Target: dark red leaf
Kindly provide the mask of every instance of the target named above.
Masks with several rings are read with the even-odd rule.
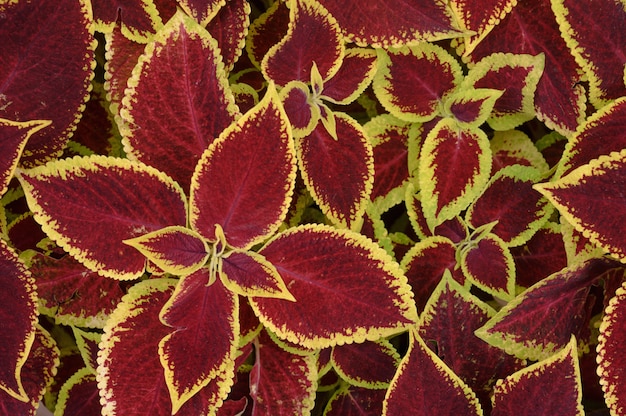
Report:
[[[376,53],[372,49],[352,48],[348,48],[346,52],[338,72],[329,79],[324,81],[322,94],[323,98],[334,103],[341,104],[349,104],[357,98],[366,88],[371,82],[376,71]]]
[[[60,391],[54,411],[66,415],[96,415],[101,414],[102,409],[95,372],[89,368],[83,368],[74,374],[63,386]]]
[[[178,0],[180,6],[185,12],[196,20],[200,25],[205,26],[208,24],[212,17],[216,15],[224,5],[226,0]]]
[[[248,31],[250,8],[249,2],[245,0],[228,0],[224,6],[220,8],[216,16],[211,19],[207,26],[209,33],[217,40],[224,63],[226,72],[230,72],[243,51],[245,44],[245,37]]]
[[[98,30],[104,32],[110,32],[119,20],[122,22],[121,31],[127,38],[137,42],[146,43],[150,38],[162,25],[162,21],[153,2],[137,2],[130,0],[92,0],[93,14]]]
[[[268,9],[255,20],[251,24],[249,31],[246,48],[250,60],[256,67],[260,69],[263,58],[272,46],[279,43],[287,33],[288,27],[290,20],[290,12],[286,2],[278,1],[273,3]]]
[[[372,389],[387,388],[396,371],[400,360],[400,356],[390,342],[384,339],[373,342],[367,341],[363,343],[357,343],[338,346],[333,347],[331,358],[334,369],[346,381],[353,386],[357,386]]]
[[[386,393],[386,389],[368,389],[359,387],[347,386],[336,391],[329,401],[324,411],[324,416],[380,416],[382,413],[382,405]]]

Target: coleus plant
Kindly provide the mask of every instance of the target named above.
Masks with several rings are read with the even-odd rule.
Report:
[[[0,386],[2,414],[34,414],[41,405],[62,414],[145,415],[347,415],[626,414],[624,341],[626,181],[626,2],[605,0],[593,3],[556,0],[477,2],[422,0],[393,3],[326,0],[227,1],[147,0],[140,2],[0,1],[0,273],[4,287],[0,312],[4,326]]]

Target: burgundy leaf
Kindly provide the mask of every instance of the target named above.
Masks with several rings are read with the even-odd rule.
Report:
[[[539,170],[542,174],[549,170],[549,166],[541,153],[529,137],[524,133],[518,130],[508,130],[506,131],[497,131],[491,139],[490,144],[493,158],[492,167],[492,175],[499,170],[506,166],[513,165],[532,166]]]
[[[126,152],[133,158],[155,167],[171,176],[188,191],[195,164],[207,147],[234,119],[237,112],[216,41],[200,25],[179,11],[151,41],[134,69],[128,84],[120,114],[124,122],[120,127]]]
[[[319,107],[311,102],[311,95],[309,91],[309,87],[304,83],[300,81],[291,81],[281,90],[279,95],[283,104],[286,113],[289,119],[295,137],[303,137],[309,135],[317,125],[320,119],[320,111]]]
[[[287,33],[290,20],[290,12],[286,2],[278,1],[271,4],[269,8],[255,20],[251,24],[247,40],[246,50],[251,62],[260,69],[263,58],[272,46],[279,43]]]
[[[95,46],[89,1],[71,1],[43,0],[35,3],[21,1],[0,4],[0,12],[4,18],[0,20],[0,37],[2,41],[2,53],[0,57],[0,118],[18,122],[43,119],[52,121],[51,127],[32,133],[23,151],[22,164],[29,166],[35,166],[60,155],[79,120],[91,87],[93,60],[93,50]]]
[[[226,2],[226,0],[178,0],[180,6],[185,12],[196,20],[200,25],[205,26],[218,12]]]
[[[368,87],[372,80],[376,71],[376,61],[377,57],[375,51],[371,49],[355,48],[348,48],[346,52],[340,68],[336,74],[324,82],[322,95],[324,99],[337,104],[349,104],[353,101]]]
[[[157,10],[153,2],[149,1],[145,1],[139,2],[127,0],[93,0],[92,4],[94,18],[97,25],[98,30],[106,33],[112,31],[118,19],[122,22],[121,30],[125,37],[136,42],[146,43],[155,32],[161,28],[162,23]]]
[[[270,88],[261,102],[223,132],[204,153],[196,168],[192,181],[190,201],[190,226],[211,242],[217,241],[215,225],[222,227],[227,245],[237,248],[247,248],[265,239],[275,232],[285,217],[289,206],[295,182],[296,163],[295,152],[287,117],[279,101],[275,89]]]
[[[337,20],[342,30],[349,40],[361,46],[370,45],[377,47],[396,47],[401,45],[457,37],[460,33],[454,23],[451,12],[444,1],[432,0],[427,0],[416,2],[408,0],[397,0],[392,7],[385,3],[373,2],[363,2],[356,0],[320,0],[321,4],[325,6]]]
[[[250,8],[249,2],[245,0],[228,0],[224,6],[220,8],[218,14],[209,21],[207,29],[212,36],[217,40],[225,66],[226,73],[231,70],[242,53],[245,45],[245,37],[248,31]]]
[[[329,401],[324,411],[324,416],[380,416],[382,413],[382,404],[386,393],[386,389],[370,389],[346,385],[345,387],[340,389],[335,392]]]
[[[161,172],[138,162],[101,156],[92,156],[54,161],[31,170],[20,171],[19,178],[26,195],[28,203],[45,232],[71,255],[89,268],[104,276],[125,280],[135,279],[143,274],[146,260],[142,254],[122,241],[171,225],[184,225],[186,221],[186,200],[182,189],[170,178]]]
[[[280,337],[310,348],[321,348],[338,344],[375,340],[398,332],[415,322],[416,314],[409,287],[399,267],[387,253],[370,240],[356,233],[319,225],[308,225],[289,229],[275,237],[259,252],[276,267],[296,302],[269,298],[251,298],[251,305],[263,323]],[[297,321],[291,318],[298,315]]]
[[[331,358],[333,367],[342,378],[352,385],[367,388],[374,389],[387,388],[392,379],[400,361],[400,356],[390,342],[384,339],[373,342],[369,342],[349,344],[333,347]]]
[[[313,132],[309,136],[295,140],[301,174],[307,187],[324,214],[339,227],[351,228],[363,215],[366,203],[370,196],[374,177],[372,148],[368,141],[362,128],[358,123],[348,116],[342,113],[335,113],[337,139],[333,138],[322,124],[318,123]]]
[[[102,408],[98,391],[98,385],[95,372],[89,368],[83,368],[77,372],[68,380],[64,384],[60,391],[55,408],[55,412],[68,415],[94,415],[101,414]]]

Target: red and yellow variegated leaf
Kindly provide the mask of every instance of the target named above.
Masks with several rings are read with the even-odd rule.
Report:
[[[592,242],[579,231],[563,216],[559,217],[560,223],[560,229],[564,243],[568,264],[572,264],[581,262],[587,260],[604,256],[606,254],[603,248]]]
[[[316,64],[322,79],[326,80],[334,75],[341,65],[345,51],[341,30],[336,21],[327,10],[314,0],[294,0],[291,6],[289,29],[285,37],[268,51],[262,62],[262,70],[266,79],[272,81],[278,85],[283,86],[291,81],[296,80],[308,83],[311,79],[311,65]]]
[[[122,241],[171,225],[184,225],[186,221],[186,200],[182,189],[170,178],[155,169],[138,162],[101,156],[91,156],[55,161],[31,170],[18,171],[18,177],[25,192],[28,203],[45,232],[71,255],[89,268],[104,276],[125,280],[135,279],[143,274],[146,261],[141,253]]]
[[[263,323],[280,337],[310,348],[322,348],[338,344],[375,340],[401,331],[416,321],[417,315],[409,287],[399,267],[386,252],[370,240],[356,233],[320,225],[307,225],[289,229],[278,235],[261,249],[261,254],[276,267],[296,302],[267,298],[251,298],[251,305]]]
[[[133,70],[120,111],[123,122],[120,127],[126,152],[130,157],[155,167],[171,176],[187,190],[189,186],[195,165],[209,144],[233,121],[238,110],[229,87],[217,43],[207,32],[192,19],[179,11],[157,34],[149,44]]]
[[[104,34],[105,38],[105,55],[106,61],[104,65],[105,71],[104,75],[105,79],[104,87],[107,92],[107,99],[110,103],[109,109],[115,118],[118,127],[125,122],[119,115],[119,114],[128,80],[131,76],[133,70],[145,48],[145,45],[129,39],[123,35],[119,24],[116,24],[110,31]]]
[[[621,97],[601,109],[588,118],[584,123],[580,125],[574,135],[570,137],[566,145],[557,170],[557,177],[565,176],[575,169],[588,163],[592,160],[604,155],[608,155],[613,152],[619,152],[626,147],[626,137],[623,133],[626,128],[626,97]]]
[[[0,367],[0,393],[4,392],[13,398],[25,402],[29,401],[28,393],[25,389],[21,374],[30,352],[35,338],[35,328],[37,321],[37,296],[35,292],[35,283],[29,271],[19,258],[17,254],[4,240],[0,239],[0,278],[3,289],[0,296],[0,318],[3,323],[3,340],[0,352],[2,363]]]
[[[147,413],[157,415],[172,415],[172,403],[165,379],[164,370],[159,358],[159,343],[163,337],[170,333],[171,329],[161,323],[159,319],[159,312],[174,291],[176,281],[167,279],[150,279],[133,286],[105,327],[98,359],[98,370],[97,377],[103,409],[102,414],[106,416],[143,416]],[[224,389],[228,389],[232,383],[233,368],[218,375],[214,383],[209,384],[182,406],[179,413],[183,415],[201,415],[208,414],[218,408],[224,398]]]
[[[561,228],[557,223],[548,222],[533,235],[533,237],[522,246],[512,248],[511,253],[514,259],[516,272],[516,285],[526,288],[530,287],[544,278],[566,267],[568,262],[565,247],[563,234],[561,232]]]
[[[525,365],[522,361],[510,356],[500,349],[489,345],[474,335],[474,331],[487,322],[497,312],[473,295],[465,288],[451,278],[451,274],[446,272],[440,284],[438,285],[420,317],[419,334],[436,353],[476,394],[484,408],[489,408],[489,397],[495,381],[521,369]]]
[[[483,192],[472,204],[468,209],[466,215],[466,222],[474,228],[498,221],[490,231],[497,235],[509,246],[517,246],[525,243],[546,222],[553,211],[552,205],[539,193],[533,189],[533,185],[541,179],[541,174],[536,168],[528,166],[512,165],[503,168],[493,175]]]
[[[89,368],[94,375],[98,366],[97,362],[97,358],[99,350],[99,345],[102,335],[100,332],[92,332],[84,331],[76,327],[72,327],[72,332],[76,341],[76,345],[85,364],[85,367]]]
[[[454,0],[449,4],[456,16],[462,29],[476,33],[462,39],[464,42],[464,50],[466,54],[470,53],[474,48],[511,10],[517,4],[517,0],[489,0],[478,2],[467,0]]]
[[[506,130],[514,128],[521,124],[534,118],[535,114],[534,102],[536,89],[544,69],[544,53],[534,56],[526,54],[494,53],[482,59],[472,67],[463,82],[463,87],[488,88],[502,91],[502,95],[497,99],[487,121],[494,130]]]
[[[457,216],[440,224],[432,230],[430,230],[423,212],[420,193],[415,194],[415,186],[411,181],[407,186],[405,198],[405,204],[407,208],[407,213],[414,232],[418,235],[420,239],[424,239],[428,237],[437,236],[446,237],[456,244],[466,239],[469,235],[469,230],[467,225],[461,217]]]
[[[35,415],[45,392],[53,382],[59,365],[59,358],[60,354],[55,341],[49,333],[38,324],[35,328],[34,338],[28,358],[24,364],[21,375],[24,389],[27,397],[27,401],[19,400],[9,395],[4,391],[0,389],[0,414],[7,415]],[[7,360],[6,363],[11,362]]]
[[[374,180],[372,147],[368,141],[362,128],[355,120],[343,113],[335,113],[337,139],[333,138],[322,123],[319,123],[310,135],[296,140],[296,147],[301,174],[309,191],[325,215],[335,224],[340,227],[351,228],[360,220],[365,210],[366,203],[370,197]]]
[[[382,414],[382,404],[386,393],[386,389],[370,389],[358,387],[354,387],[347,384],[337,390],[329,400],[324,412],[324,416],[378,416]]]
[[[496,384],[492,398],[493,408],[491,415],[496,416],[517,415],[522,416],[547,415],[574,415],[581,416],[585,414],[582,403],[582,385],[579,365],[576,339],[573,335],[570,341],[561,351],[546,359],[521,370],[507,377]],[[541,400],[529,400],[529,397],[541,397]]]
[[[587,238],[622,261],[626,263],[626,236],[623,232],[623,225],[626,220],[626,196],[623,191],[626,184],[626,149],[619,153],[615,152],[608,156],[602,156],[574,170],[566,176],[554,182],[535,185],[536,189],[547,197],[573,226]]]
[[[256,336],[262,328],[262,326],[249,304],[248,298],[239,296],[239,313],[240,329],[239,342],[240,346],[248,345]]]
[[[395,373],[400,361],[400,356],[396,350],[389,341],[383,339],[373,342],[356,343],[332,347],[331,360],[334,368],[340,376],[350,384],[354,386],[362,387],[372,389],[383,389],[388,387]]]
[[[561,36],[555,17],[550,7],[550,1],[520,1],[502,21],[478,44],[469,57],[474,63],[496,52],[537,55],[544,52],[545,60],[545,69],[538,82],[535,98],[535,106],[537,117],[551,128],[565,135],[571,134],[585,117],[585,89],[577,83],[581,80],[579,68]],[[500,88],[495,85],[487,85],[488,88]]]
[[[0,22],[0,38],[2,42],[2,52],[0,56],[0,118],[18,122],[44,119],[53,121],[49,128],[33,132],[23,151],[22,164],[30,166],[37,165],[60,155],[77,125],[89,95],[95,62],[93,52],[96,43],[94,39],[90,5],[88,1],[46,0],[34,3],[25,1],[2,2],[0,12],[4,17]]]
[[[219,11],[216,16],[212,18],[207,26],[209,33],[217,40],[224,63],[226,72],[230,72],[241,55],[245,44],[245,40],[250,22],[249,16],[251,11],[249,2],[246,0],[229,0]]]
[[[513,258],[506,244],[501,238],[494,234],[489,233],[477,240],[470,240],[467,245],[460,248],[460,265],[465,277],[478,287],[494,296],[505,300],[509,300],[513,298],[515,294],[515,266]]]
[[[165,272],[180,276],[191,274],[200,269],[205,264],[209,257],[210,250],[206,241],[196,232],[182,226],[170,226],[125,241],[123,242],[135,248],[145,256],[149,261],[153,263]]]
[[[565,268],[533,285],[506,305],[488,322],[475,333],[478,337],[520,358],[535,360],[546,359],[568,344],[571,334],[584,341],[585,333],[588,329],[590,315],[595,299],[588,296],[591,285],[599,279],[604,272],[615,266],[613,263],[596,259]]]
[[[324,82],[322,97],[328,101],[338,104],[349,104],[358,98],[370,84],[375,74],[377,67],[376,62],[377,56],[375,51],[371,49],[357,48],[348,48],[346,52],[340,68],[334,76]]]
[[[509,130],[505,131],[496,131],[490,141],[490,145],[493,157],[492,164],[492,174],[506,166],[513,165],[531,166],[536,168],[542,173],[547,173],[550,167],[541,153],[529,137],[523,132],[516,130]]]
[[[374,180],[372,192],[370,199],[376,203],[380,211],[384,212],[389,208],[403,200],[405,192],[404,188],[409,178],[409,146],[417,140],[411,140],[409,133],[412,124],[398,119],[390,114],[384,114],[373,118],[363,126],[373,148],[374,168]]]
[[[424,215],[431,229],[445,221],[453,218],[468,206],[482,190],[488,182],[491,168],[491,152],[488,139],[485,133],[477,128],[468,129],[460,128],[453,119],[442,119],[437,124],[428,134],[424,141],[420,155],[419,170],[419,181],[421,192],[421,201]]]
[[[104,33],[109,33],[114,30],[117,20],[121,20],[121,30],[125,37],[139,43],[145,43],[161,28],[163,23],[153,0],[143,0],[139,1],[125,0],[92,0],[93,14],[97,30]]]
[[[307,84],[301,81],[291,81],[280,91],[279,96],[289,119],[294,137],[304,137],[312,133],[320,120],[321,115],[319,106],[314,104]]]
[[[626,7],[622,1],[605,1],[595,4],[566,0],[551,0],[551,4],[560,28],[562,35],[576,60],[586,73],[589,84],[589,100],[596,108],[600,108],[614,99],[626,95],[626,89],[623,78],[626,61]]]
[[[315,404],[315,393],[317,386],[317,361],[315,355],[296,355],[286,351],[274,343],[266,332],[262,331],[255,342],[256,360],[250,374],[250,394],[253,400],[253,414],[285,416],[310,414]]]
[[[95,372],[91,369],[86,367],[79,370],[70,377],[63,385],[60,390],[55,408],[56,413],[66,415],[97,415],[101,414],[102,408],[98,391],[98,385]]]
[[[623,382],[626,372],[624,356],[624,344],[626,337],[626,328],[624,324],[626,320],[626,283],[616,293],[606,309],[600,328],[599,342],[597,348],[598,373],[607,405],[615,415],[623,415],[626,404],[626,386]]]
[[[24,122],[18,122],[0,118],[0,197],[8,190],[9,183],[17,166],[27,141],[33,134],[51,124],[51,120],[36,120]]]
[[[242,296],[251,297],[269,297],[285,299],[295,301],[293,297],[289,292],[275,267],[270,263],[261,255],[255,252],[232,251],[222,257],[222,267],[220,276],[224,285],[230,290]]]
[[[403,47],[398,49],[386,51],[378,48],[378,69],[373,81],[373,88],[376,96],[385,109],[398,118],[411,122],[423,122],[431,120],[440,113],[440,102],[461,83],[463,75],[461,67],[457,60],[442,47],[428,43],[421,43],[413,47]]]
[[[234,361],[239,337],[238,296],[226,289],[219,280],[208,286],[209,277],[207,270],[201,270],[182,279],[173,294],[161,311],[160,316],[162,322],[170,327],[170,331],[159,343],[159,356],[165,372],[165,380],[171,397],[173,413],[177,411],[193,396],[210,383],[218,386],[219,400],[224,400],[231,386],[234,375]]]
[[[247,248],[265,239],[275,232],[286,216],[295,183],[297,165],[290,125],[274,88],[270,87],[261,102],[223,132],[204,153],[197,166],[192,180],[190,202],[190,225],[209,241],[216,241],[215,226],[220,225],[223,230],[227,244],[236,248]]]
[[[226,0],[179,0],[180,7],[189,15],[195,19],[201,26],[206,26],[209,22],[226,3]]]
[[[482,88],[478,89],[472,88],[461,88],[446,98],[444,105],[444,114],[449,114],[463,127],[480,127],[490,115],[495,103],[502,95],[503,91],[494,89]]]
[[[95,328],[102,328],[124,294],[124,290],[119,281],[98,275],[95,271],[90,270],[70,256],[65,256],[60,259],[57,259],[37,253],[31,260],[30,267],[36,282],[40,312],[53,318],[59,324]]]
[[[290,20],[290,11],[286,2],[278,1],[272,3],[267,10],[251,23],[246,41],[246,49],[249,58],[255,67],[260,69],[262,60],[269,49],[280,42],[287,33]]]
[[[427,41],[432,41],[456,37],[461,35],[454,22],[451,12],[448,8],[446,2],[438,0],[426,0],[417,2],[406,0],[396,0],[391,8],[389,4],[374,2],[364,2],[356,0],[317,0],[322,4],[332,13],[339,23],[343,32],[349,40],[361,46],[371,45],[377,47],[395,47]]]
[[[438,414],[455,415],[482,415],[483,411],[475,394],[425,343],[416,330],[411,330],[409,348],[400,365],[383,402],[383,416],[392,416],[410,414],[414,416],[429,416]]]
[[[445,237],[441,236],[433,236],[422,240],[413,246],[404,256],[400,264],[404,271],[413,290],[415,300],[418,310],[422,311],[434,289],[438,285],[446,270],[454,271],[457,266],[456,259],[456,247],[452,241]]]

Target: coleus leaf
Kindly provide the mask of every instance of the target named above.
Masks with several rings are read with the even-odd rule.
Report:
[[[172,403],[165,379],[164,369],[159,358],[159,344],[163,337],[171,333],[171,329],[159,321],[159,313],[172,294],[177,282],[171,279],[149,279],[134,285],[111,317],[104,329],[98,360],[97,380],[103,407],[102,414],[108,416],[124,415],[135,416],[149,414],[172,414]],[[225,395],[221,392],[225,384],[232,383],[233,370],[227,370],[216,378],[220,381],[208,385],[183,405],[179,414],[206,414],[220,406]]]
[[[184,277],[178,284],[172,296],[166,303],[160,313],[160,320],[172,329],[159,343],[159,356],[165,372],[165,380],[171,397],[173,414],[179,410],[182,405],[210,383],[218,390],[217,397],[221,400],[225,398],[230,388],[234,374],[234,362],[239,333],[238,304],[238,296],[225,288],[218,279],[208,287],[209,279],[208,271],[204,269]]]
[[[616,293],[605,310],[605,314],[602,321],[600,328],[599,342],[597,346],[597,352],[598,372],[604,395],[606,404],[613,413],[617,415],[622,415],[626,399],[626,393],[625,386],[622,382],[625,372],[623,347],[624,339],[626,335],[624,322],[626,309],[625,310],[626,286],[623,285]]]
[[[136,42],[145,44],[151,37],[155,33],[161,28],[163,24],[153,0],[143,0],[140,2],[124,0],[105,1],[103,0],[94,0],[92,5],[94,18],[97,30],[104,33],[110,33],[116,25],[117,19],[121,20],[121,30],[124,36]]]
[[[28,139],[35,133],[51,124],[51,120],[36,120],[25,122],[18,122],[0,118],[0,197],[8,190],[9,185]]]
[[[338,389],[329,400],[324,412],[323,416],[378,416],[382,414],[382,405],[386,393],[386,389],[370,389],[359,387],[355,387],[347,384]]]
[[[5,333],[0,351],[3,361],[0,371],[0,389],[6,393],[12,398],[24,402],[29,402],[29,395],[25,388],[21,373],[30,352],[35,338],[37,319],[37,296],[35,290],[35,283],[29,271],[22,261],[20,261],[17,254],[4,240],[0,239],[0,277],[2,285],[5,289],[0,294],[0,316],[4,323],[3,325]]]
[[[417,3],[405,0],[394,3],[393,7],[377,3],[365,3],[355,0],[319,0],[332,14],[337,20],[344,34],[350,41],[362,46],[370,45],[376,47],[397,47],[408,44],[416,44],[427,41],[433,41],[460,36],[461,32],[457,29],[451,12],[445,2],[437,0],[427,0]],[[373,15],[376,19],[372,20]]]
[[[276,236],[261,249],[260,253],[276,267],[296,302],[267,298],[251,298],[251,305],[263,324],[280,337],[309,348],[322,348],[339,344],[372,340],[398,332],[415,322],[417,315],[408,284],[399,267],[385,251],[368,239],[356,233],[320,225],[305,225],[289,229]],[[289,318],[294,316],[300,317],[297,321]],[[339,303],[343,308],[336,308]]]
[[[55,412],[68,415],[75,414],[101,414],[102,407],[100,400],[96,375],[92,369],[86,367],[79,370],[63,384],[59,393],[55,408]]]
[[[250,23],[249,17],[251,10],[249,2],[245,0],[228,0],[224,6],[220,8],[216,16],[211,19],[207,26],[209,33],[217,40],[224,63],[226,72],[230,72],[243,51],[245,44],[245,39]]]
[[[209,257],[210,250],[206,242],[197,232],[182,226],[170,226],[127,240],[123,242],[135,248],[143,254],[149,260],[165,272],[180,276],[191,274],[198,270],[205,264]]]
[[[431,230],[444,221],[455,217],[471,203],[488,182],[491,168],[491,152],[487,135],[479,128],[460,128],[453,119],[441,119],[428,134],[423,143],[420,155],[419,170],[419,183],[422,195],[421,200],[424,215]]]
[[[507,15],[475,48],[468,57],[473,63],[496,52],[537,55],[543,52],[545,57],[545,68],[537,87],[535,98],[536,116],[549,127],[565,135],[571,134],[585,117],[585,100],[584,88],[577,84],[580,79],[579,68],[561,35],[549,1],[542,0],[534,2],[519,2]],[[458,54],[463,55],[462,47]],[[488,88],[495,88],[490,84]]]
[[[289,28],[285,37],[268,51],[263,60],[261,66],[265,78],[280,86],[284,86],[291,81],[297,80],[305,82],[311,81],[311,69],[314,62],[324,80],[330,78],[338,71],[344,56],[345,48],[341,31],[336,21],[323,6],[313,0],[294,0],[291,7]]]
[[[333,347],[331,357],[331,361],[335,370],[344,380],[348,381],[351,385],[371,389],[383,389],[388,387],[395,373],[400,361],[400,356],[396,350],[388,340],[383,339],[372,342],[369,342],[349,344]]]
[[[623,134],[626,123],[626,97],[621,97],[596,112],[587,119],[568,140],[557,168],[557,177],[561,177],[570,173],[575,169],[582,166],[603,155],[608,155],[626,148],[626,138]]]
[[[494,53],[483,58],[472,67],[463,81],[462,87],[489,88],[502,91],[502,95],[497,99],[487,121],[491,128],[502,131],[511,129],[535,117],[534,101],[536,89],[544,70],[544,54],[540,53],[535,56],[524,54],[500,53]]]
[[[571,224],[586,237],[622,261],[626,261],[626,240],[622,229],[622,225],[626,219],[625,203],[626,197],[622,191],[626,182],[626,149],[618,153],[614,152],[607,156],[602,156],[574,170],[557,181],[534,185],[536,189],[548,198]],[[612,213],[610,217],[602,214],[608,212]]]
[[[275,89],[270,87],[264,98],[259,104],[230,126],[207,148],[197,166],[192,179],[190,201],[190,226],[211,242],[217,241],[216,224],[221,227],[228,245],[235,248],[246,249],[272,235],[278,228],[286,216],[295,184],[297,166],[291,131],[287,117],[280,103]]]
[[[206,26],[209,22],[226,3],[226,0],[180,0],[179,2],[180,6],[186,13],[192,17],[202,26]]]
[[[0,12],[6,17],[0,21],[0,35],[3,51],[0,57],[0,118],[17,122],[44,119],[52,121],[50,128],[33,131],[23,151],[22,164],[29,166],[37,165],[60,155],[79,120],[90,91],[94,65],[93,52],[96,44],[93,33],[90,5],[88,1],[60,1],[48,0],[35,3],[27,2],[2,2]],[[36,26],[39,30],[28,29]],[[68,38],[67,33],[73,33]]]
[[[507,352],[520,358],[535,360],[546,359],[568,344],[571,334],[584,341],[593,302],[588,296],[591,286],[609,269],[613,267],[611,262],[597,259],[570,266],[538,282],[507,304],[481,328],[475,332],[478,337],[495,346],[502,348]]]
[[[578,356],[576,339],[573,335],[571,339],[561,351],[539,362],[529,366],[499,381],[494,388],[492,400],[493,404],[492,416],[512,415],[529,416],[541,414],[564,414],[581,416],[585,414],[582,404],[582,390],[580,369],[578,363]],[[540,397],[544,398],[540,400],[528,400],[529,397]]]
[[[317,385],[317,364],[315,355],[296,355],[286,351],[274,343],[266,331],[262,331],[254,342],[256,355],[255,363],[250,374],[250,390],[253,401],[253,414],[260,415],[274,415],[281,416],[310,414],[315,404],[315,392]]]
[[[432,295],[420,316],[419,333],[422,338],[445,363],[475,392],[484,408],[488,408],[491,390],[496,381],[522,368],[525,364],[498,348],[491,346],[475,336],[474,332],[496,314],[495,310],[474,296],[465,288],[451,278],[451,273],[447,271]]]
[[[529,137],[521,131],[515,130],[508,130],[506,131],[496,131],[490,141],[490,145],[493,157],[492,166],[492,174],[506,166],[513,165],[531,166],[536,168],[542,173],[547,173],[550,167],[541,153]]]
[[[478,89],[470,88],[466,89],[460,88],[445,99],[443,114],[449,114],[454,117],[458,124],[463,127],[480,127],[490,115],[495,103],[502,96],[502,91],[484,88]]]
[[[533,189],[533,185],[541,179],[541,174],[535,167],[512,165],[503,168],[494,174],[480,196],[469,207],[466,214],[466,222],[474,228],[497,221],[491,231],[502,239],[509,246],[518,246],[525,242],[547,221],[553,210],[553,206],[539,193]]]
[[[4,391],[0,391],[0,413],[8,415],[35,415],[45,392],[53,382],[59,365],[59,361],[60,353],[55,341],[49,333],[39,325],[36,325],[31,348],[27,359],[22,368],[21,374],[22,382],[26,395],[26,400],[19,400],[14,397],[9,395]],[[7,358],[7,364],[11,362]],[[15,319],[15,315],[13,317],[9,319]]]
[[[102,328],[124,294],[124,290],[119,281],[98,275],[95,271],[90,270],[69,255],[58,259],[38,253],[30,260],[30,268],[36,281],[40,312],[55,319],[56,324],[71,325],[92,328]]]
[[[383,416],[389,416],[405,414],[409,408],[412,415],[416,416],[437,414],[460,415],[482,415],[483,411],[475,394],[425,343],[416,330],[412,329],[409,333],[410,337],[409,348],[400,365],[383,402]]]
[[[517,0],[490,0],[482,2],[475,2],[464,0],[454,0],[450,2],[450,6],[461,27],[467,32],[475,32],[469,36],[465,36],[462,40],[464,41],[464,50],[466,54],[471,52],[474,48],[511,10],[517,4]]]
[[[398,118],[411,122],[426,122],[436,117],[441,112],[440,103],[461,83],[463,76],[461,66],[451,54],[441,47],[430,43],[421,43],[416,46],[399,48],[386,51],[378,48],[378,69],[373,81],[373,89],[378,99],[385,109]]]
[[[376,63],[377,55],[375,51],[371,49],[357,48],[347,48],[341,66],[336,74],[324,81],[321,97],[330,102],[344,105],[349,104],[358,98],[370,84],[374,76],[377,69]]]
[[[313,98],[307,85],[301,81],[290,81],[280,91],[279,96],[289,119],[294,137],[304,137],[312,133],[320,120],[321,116],[320,107],[313,102]]]
[[[626,61],[626,11],[622,2],[614,1],[609,1],[594,5],[566,0],[551,0],[551,4],[563,37],[580,67],[585,71],[589,85],[589,100],[598,109],[613,100],[626,94],[626,89],[623,78]],[[603,48],[597,48],[601,44]]]
[[[319,122],[311,134],[302,138],[296,138],[296,148],[301,175],[307,188],[322,211],[333,223],[340,227],[351,228],[362,218],[366,205],[369,200],[374,180],[372,148],[366,137],[362,127],[352,118],[343,113],[335,113],[337,139],[333,138],[324,126]]]
[[[222,256],[222,267],[220,276],[223,283],[228,289],[242,296],[269,297],[280,298],[295,301],[293,297],[289,292],[275,267],[270,263],[261,255],[257,253],[249,251],[232,251]]]
[[[18,170],[18,178],[25,192],[28,203],[45,232],[71,255],[89,268],[104,276],[122,280],[135,279],[143,274],[146,261],[142,254],[122,241],[168,226],[186,224],[186,198],[180,186],[162,172],[138,162],[101,156],[89,156],[55,161],[30,170]]]
[[[492,233],[482,234],[478,229],[468,241],[460,246],[458,251],[459,263],[465,277],[478,287],[494,296],[508,301],[515,296],[515,266],[513,258],[505,242],[499,237]]]
[[[279,43],[287,33],[291,14],[286,2],[279,1],[271,4],[266,11],[251,23],[246,41],[246,51],[251,62],[255,67],[260,69],[262,60],[271,47]]]
[[[126,152],[130,157],[155,167],[173,177],[185,190],[189,189],[194,167],[209,144],[228,126],[233,122],[238,111],[228,82],[217,43],[206,30],[180,11],[153,38],[133,70],[120,111],[123,122],[120,127]]]
[[[72,333],[76,341],[76,345],[85,364],[85,367],[89,369],[94,374],[96,374],[97,366],[97,360],[99,349],[99,344],[103,335],[99,332],[84,331],[74,326],[72,329]]]

